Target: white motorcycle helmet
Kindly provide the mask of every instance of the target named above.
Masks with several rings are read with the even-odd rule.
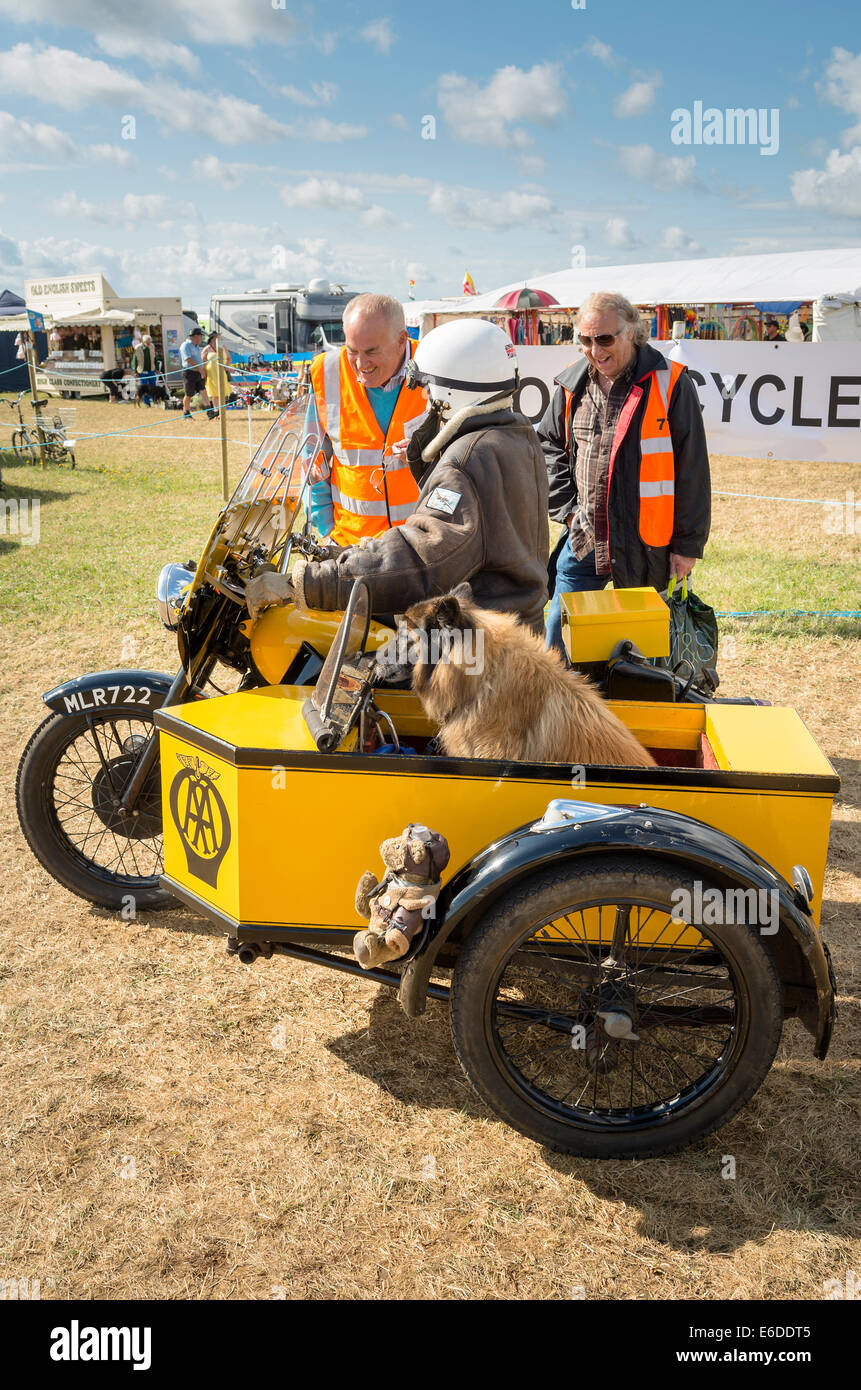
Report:
[[[424,387],[432,404],[443,423],[443,427],[422,452],[423,459],[429,461],[438,454],[464,421],[471,416],[505,409],[510,403],[519,383],[515,349],[506,332],[496,325],[480,319],[457,319],[436,327],[420,341],[413,357],[407,364],[407,384],[413,388]]]

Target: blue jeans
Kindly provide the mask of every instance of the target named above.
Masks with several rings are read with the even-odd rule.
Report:
[[[547,648],[555,648],[567,659],[562,637],[561,622],[560,595],[564,593],[601,590],[609,583],[610,575],[597,575],[595,571],[595,557],[593,552],[579,560],[573,553],[570,542],[570,534],[562,534],[553,554],[556,560],[556,576],[545,627]]]

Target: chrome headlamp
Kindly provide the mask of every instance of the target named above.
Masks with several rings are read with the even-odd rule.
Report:
[[[157,583],[157,604],[159,616],[164,626],[171,631],[177,630],[182,612],[185,606],[188,590],[195,573],[195,567],[189,564],[169,563],[164,566],[160,572]]]

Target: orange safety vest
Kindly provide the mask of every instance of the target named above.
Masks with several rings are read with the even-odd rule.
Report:
[[[408,465],[397,460],[390,451],[393,444],[409,438],[426,414],[427,406],[422,392],[402,385],[385,440],[366,393],[349,362],[346,349],[331,349],[315,357],[311,365],[311,380],[321,420],[333,447],[330,480],[335,523],[330,538],[340,546],[349,546],[403,524],[414,511],[420,490]],[[415,346],[410,342],[411,356]]]
[[[652,547],[666,547],[672,539],[674,518],[674,455],[668,420],[669,407],[676,384],[685,367],[674,361],[668,368],[651,372],[640,380],[648,384],[648,392],[640,428],[639,534],[645,544]],[[643,386],[637,382],[632,388],[620,414],[613,442],[609,465],[610,478],[617,453],[644,392]],[[565,417],[566,445],[570,447],[572,391],[566,390]],[[609,481],[607,492],[609,508]]]

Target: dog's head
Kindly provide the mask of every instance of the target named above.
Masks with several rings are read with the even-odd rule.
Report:
[[[484,631],[468,585],[463,583],[450,593],[424,601],[410,607],[403,616],[403,628],[406,634],[412,672],[413,689],[421,696],[429,693],[432,685],[442,696],[444,687],[446,692],[445,703],[464,703],[469,698],[463,684],[467,676],[480,674],[483,664],[483,647]]]

